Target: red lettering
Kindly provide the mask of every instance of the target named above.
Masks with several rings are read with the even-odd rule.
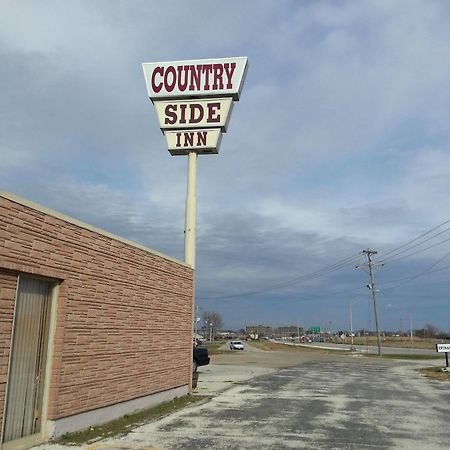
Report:
[[[177,79],[178,77],[178,88],[182,93],[186,90],[188,82],[188,74],[189,66],[185,65],[187,66],[177,66],[177,70],[178,74]],[[181,74],[184,70],[184,82],[181,82]]]
[[[212,89],[216,90],[217,89],[223,89],[223,65],[221,64],[213,64],[214,80],[212,88]]]
[[[206,142],[207,132],[205,131],[201,132],[197,132],[197,146],[204,145],[206,146]]]
[[[172,92],[175,86],[176,82],[176,72],[174,67],[173,66],[169,66],[166,70],[164,76],[164,86],[167,92]],[[172,77],[171,83],[169,83],[169,75],[173,76]]]
[[[180,107],[181,115],[179,123],[181,124],[185,124],[186,122],[186,111],[187,105],[185,104],[181,104]]]
[[[164,123],[172,125],[176,123],[177,117],[176,111],[177,107],[177,106],[172,104],[168,104],[165,108],[165,119]]]
[[[189,91],[198,90],[200,90],[200,83],[201,77],[202,65],[196,65],[198,66],[190,65],[190,78]]]
[[[205,64],[207,65],[203,65],[203,71],[202,71],[205,75],[205,79],[204,90],[210,90],[210,85],[209,76],[212,72],[212,64]]]
[[[153,92],[158,93],[161,91],[163,83],[161,82],[163,81],[161,81],[158,86],[155,81],[156,77],[157,73],[158,74],[161,76],[162,76],[164,72],[163,67],[159,66],[154,69],[151,78],[151,85]]]
[[[192,132],[184,132],[184,140],[185,138],[184,147],[193,146],[193,141],[194,133]]]
[[[232,81],[232,77],[236,67],[236,63],[230,63],[232,64],[226,63],[225,62],[224,67],[227,77],[228,80],[226,88],[228,89],[232,89],[233,86]],[[230,67],[230,71],[229,69]]]
[[[198,123],[203,119],[204,115],[204,109],[201,104],[195,104],[195,103],[190,105],[190,118],[189,123],[194,124]],[[196,111],[198,112],[197,117],[196,116]]]
[[[154,68],[150,78],[150,90],[157,94],[164,92],[168,93],[177,92],[181,93],[187,91],[196,92],[213,90],[218,91],[233,89],[234,74],[237,66],[235,62],[188,65],[180,65],[176,66],[170,65],[166,66],[158,66]]]
[[[207,122],[210,123],[215,123],[220,122],[220,115],[217,110],[220,109],[220,102],[215,102],[213,103],[209,103],[207,104],[208,110],[208,115]]]

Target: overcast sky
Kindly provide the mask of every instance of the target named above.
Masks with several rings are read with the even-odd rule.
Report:
[[[187,158],[169,156],[152,104],[148,99],[141,64],[145,62],[248,56],[249,69],[240,101],[234,107],[228,131],[223,137],[219,155],[198,157],[198,215],[196,296],[200,311],[220,311],[226,327],[239,328],[250,324],[320,326],[337,330],[349,327],[349,303],[353,304],[354,328],[375,329],[365,271],[354,266],[365,259],[357,253],[368,247],[379,252],[378,261],[386,254],[386,264],[376,270],[380,320],[383,329],[418,328],[428,323],[450,331],[450,231],[450,180],[450,1],[437,1],[266,1],[262,0],[194,1],[1,1],[0,13],[0,188],[182,260]],[[442,224],[439,228],[395,252],[387,253]],[[326,272],[319,270],[343,260]]]

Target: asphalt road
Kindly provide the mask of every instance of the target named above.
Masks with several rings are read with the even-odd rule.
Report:
[[[140,426],[121,438],[98,442],[89,448],[106,450],[131,449],[140,450],[153,448],[172,449],[259,449],[429,449],[447,449],[449,440],[450,406],[450,383],[427,380],[414,370],[420,363],[373,359],[369,360],[361,357],[315,355],[311,352],[276,352],[241,352],[237,355],[218,355],[215,359],[218,363],[201,369],[200,379],[212,398],[199,405],[194,405],[146,425]],[[308,357],[300,364],[280,370],[270,366],[272,359],[281,364],[283,356],[303,358],[302,353]],[[237,359],[245,366],[228,365],[227,361]],[[290,358],[285,364],[290,365],[296,362]],[[59,446],[40,447],[57,450]]]
[[[258,348],[248,344],[248,342],[244,340],[240,340],[244,347],[244,352],[260,352],[264,351]],[[223,350],[230,350],[230,345],[233,340],[228,340],[218,349]],[[236,352],[238,353],[243,351],[241,350],[232,350],[232,352]]]
[[[245,381],[222,393],[206,404],[193,407],[157,422],[138,428],[123,439],[127,442],[135,444],[144,443],[157,447],[179,449],[311,449],[447,449],[449,440],[450,406],[450,392],[448,384],[428,381],[407,367],[387,362],[362,362],[346,358],[337,362],[310,361],[299,367],[293,367]]]

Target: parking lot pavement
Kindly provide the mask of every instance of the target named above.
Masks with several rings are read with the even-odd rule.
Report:
[[[344,356],[326,359],[321,356],[315,359],[309,359],[296,366],[278,370],[268,367],[253,367],[253,358],[248,365],[212,365],[201,368],[197,393],[212,396],[211,400],[190,406],[165,417],[134,429],[125,436],[81,447],[86,450],[152,449],[282,449],[302,448],[327,449],[448,449],[450,414],[450,392],[449,383],[427,380],[415,371],[418,363],[348,357]],[[267,356],[282,357],[276,352],[263,352],[260,366],[268,365]],[[39,450],[75,450],[77,447],[43,446]]]
[[[388,361],[372,361],[348,358],[332,361],[310,361],[296,367],[292,367],[240,382],[201,405],[193,405],[161,419],[137,428],[122,438],[99,442],[96,448],[116,450],[127,448],[144,449],[154,448],[177,449],[301,449],[305,448],[324,449],[448,449],[448,425],[450,421],[450,395],[448,384],[427,380],[413,370],[414,365]]]
[[[242,382],[261,375],[273,372],[275,369],[260,367],[253,367],[250,365],[219,365],[211,364],[207,366],[202,366],[198,369],[199,375],[197,387],[194,394],[203,395],[215,395],[229,388],[237,383]]]

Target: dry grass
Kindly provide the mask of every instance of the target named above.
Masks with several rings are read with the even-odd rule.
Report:
[[[382,346],[389,347],[407,348],[430,349],[435,349],[436,343],[441,343],[441,340],[434,339],[428,338],[413,338],[413,342],[409,337],[397,337],[394,336],[390,337],[382,337]],[[366,340],[362,337],[354,337],[354,344],[361,345],[377,346],[377,340],[375,336],[368,336]],[[347,338],[347,343],[351,342],[349,338]]]
[[[428,368],[416,369],[426,377],[435,380],[446,381],[450,381],[450,372],[444,372],[438,367],[426,367]]]
[[[126,434],[136,427],[150,422],[151,421],[172,413],[193,403],[203,400],[204,397],[195,395],[196,396],[186,395],[161,404],[153,408],[129,415],[125,415],[121,418],[96,426],[92,426],[85,430],[78,432],[68,433],[55,440],[58,444],[77,445],[119,435]]]
[[[270,341],[247,341],[247,344],[266,351],[273,351],[296,352],[312,352],[310,351],[317,352],[326,353],[333,352],[341,354],[346,353],[340,350],[334,350],[322,349],[311,347],[312,348],[301,346],[287,345],[283,343],[277,343]]]

